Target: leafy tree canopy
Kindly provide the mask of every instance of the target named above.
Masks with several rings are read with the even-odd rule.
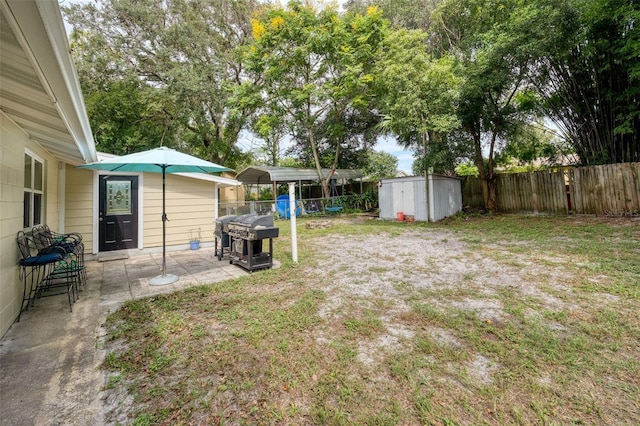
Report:
[[[345,3],[346,9],[351,12],[358,13],[364,13],[368,7],[375,6],[379,7],[382,11],[383,15],[390,23],[393,28],[416,29],[428,30],[431,23],[431,14],[440,0],[350,0]]]
[[[369,155],[379,133],[392,133],[405,148],[415,151],[414,173],[429,169],[450,174],[461,161],[472,159],[484,184],[485,203],[490,210],[495,208],[494,168],[516,159],[520,164],[531,164],[535,156],[555,156],[568,150],[532,126],[544,115],[553,119],[583,165],[640,160],[640,52],[639,7],[635,0],[349,0],[344,14],[333,8],[315,9],[310,1],[293,1],[285,6],[249,0],[102,0],[62,8],[73,29],[72,46],[99,150],[124,154],[164,143],[231,167],[240,167],[254,160],[236,145],[240,130],[249,129],[266,142],[256,155],[269,164],[279,164],[283,155],[294,156],[298,164],[320,168],[366,168],[371,161]],[[293,148],[284,154],[280,142],[286,137],[293,139]]]
[[[459,125],[456,109],[461,81],[454,72],[454,62],[451,57],[433,58],[427,51],[426,41],[427,34],[419,30],[398,30],[389,33],[384,43],[382,52],[376,64],[376,73],[381,95],[380,109],[384,117],[382,126],[399,136],[399,142],[407,148],[414,148],[428,144],[430,133],[444,133],[456,129]]]
[[[461,130],[467,134],[474,151],[473,158],[483,182],[483,194],[486,208],[490,211],[496,211],[495,156],[520,127],[536,118],[539,112],[530,80],[535,73],[536,64],[549,47],[549,38],[545,36],[548,21],[557,15],[552,3],[542,0],[525,3],[518,0],[442,0],[432,17],[435,32],[433,39],[440,51],[454,55],[460,62],[459,70],[463,83],[457,112]]]
[[[546,114],[553,119],[572,145],[582,164],[596,164],[640,161],[640,6],[637,1],[613,0],[572,0],[558,4],[559,17],[551,33],[557,41],[549,49],[544,58],[537,83],[537,88],[543,99],[543,108]]]
[[[372,76],[371,70],[378,47],[384,36],[385,23],[377,8],[370,8],[365,15],[340,15],[335,9],[329,8],[319,10],[297,1],[292,1],[285,7],[267,7],[252,20],[253,42],[244,55],[247,63],[259,83],[255,85],[261,96],[262,107],[272,115],[276,112],[281,115],[289,131],[299,146],[298,153],[310,153],[319,176],[323,167],[338,168],[343,147],[359,139],[348,124],[356,120],[370,105]],[[329,177],[323,181],[325,196],[329,196]]]
[[[398,160],[394,155],[381,151],[369,150],[366,156],[366,163],[362,168],[363,175],[374,180],[393,177],[397,174]]]
[[[90,91],[85,97],[85,102],[95,139],[97,149],[103,152],[122,155],[149,149],[161,145],[173,147],[180,143],[174,139],[178,133],[176,127],[176,121],[170,120],[164,110],[171,104],[163,97],[164,91],[149,87],[137,80],[123,80],[105,81],[104,85],[98,90]]]
[[[250,16],[254,7],[253,0],[103,0],[97,3],[75,4],[63,8],[68,22],[73,26],[72,45],[85,93],[90,98],[95,91],[104,90],[119,81],[140,81],[130,88],[142,92],[131,95],[140,99],[151,98],[159,101],[151,108],[162,115],[163,131],[171,131],[172,135],[164,136],[184,149],[200,156],[232,167],[243,158],[236,144],[238,135],[250,111],[235,106],[231,101],[235,88],[242,83],[243,67],[236,50],[250,35]],[[109,128],[117,128],[118,122],[108,123],[115,118],[113,114],[100,115],[97,109],[92,121]],[[111,146],[135,144],[135,130],[127,134],[128,142],[113,141]],[[144,105],[136,104],[144,111],[129,111],[130,117],[145,116]],[[123,99],[122,109],[131,109],[134,105]],[[129,121],[128,126],[132,128],[138,121]],[[140,140],[140,149],[148,142]],[[93,83],[109,81],[106,85]],[[150,95],[155,88],[159,93]],[[119,136],[116,132],[112,132],[113,137]]]
[[[496,164],[504,168],[515,170],[517,166],[519,170],[525,170],[529,171],[539,169],[544,167],[564,164],[567,159],[573,159],[573,150],[568,144],[546,128],[541,124],[535,123],[521,125],[513,132],[504,148],[496,157]]]

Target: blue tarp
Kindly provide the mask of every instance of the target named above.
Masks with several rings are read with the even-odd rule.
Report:
[[[289,195],[279,195],[276,200],[276,206],[277,212],[280,218],[290,219],[290,206]],[[300,216],[301,211],[300,207],[295,210],[296,217]]]

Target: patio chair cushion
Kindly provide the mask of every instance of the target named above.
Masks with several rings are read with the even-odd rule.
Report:
[[[41,254],[34,256],[28,257],[20,260],[20,265],[25,266],[38,266],[47,264],[59,261],[65,258],[64,254],[57,252],[53,252],[51,253]]]
[[[76,250],[77,245],[73,243],[64,241],[60,242],[54,241],[52,245],[48,247],[45,248],[39,252],[40,254],[47,253],[52,249],[55,248],[59,248],[63,250],[64,252],[68,253],[72,253]]]

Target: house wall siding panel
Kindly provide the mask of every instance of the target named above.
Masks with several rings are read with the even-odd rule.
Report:
[[[200,228],[201,242],[213,242],[213,235],[215,223],[215,210],[214,197],[215,185],[211,182],[172,175],[167,175],[165,184],[166,200],[166,213],[169,220],[166,225],[166,246],[189,244],[189,230]],[[148,173],[145,175],[144,198],[144,229],[145,247],[162,247],[162,224],[161,220],[162,212],[162,174]]]
[[[0,206],[0,271],[0,336],[4,335],[16,318],[21,306],[23,294],[23,288],[19,280],[19,270],[18,265],[20,257],[16,241],[17,232],[23,229],[24,161],[25,150],[28,150],[44,162],[45,170],[45,202],[43,212],[43,222],[55,226],[59,216],[58,203],[58,162],[45,150],[35,142],[29,139],[22,129],[0,112],[0,198],[2,202]]]
[[[15,319],[19,311],[22,298],[22,290],[18,278],[18,263],[20,258],[16,243],[16,234],[22,227],[23,217],[23,182],[24,152],[28,139],[24,133],[0,112],[0,193],[2,201],[0,215],[0,273],[0,336],[4,334]]]
[[[68,165],[65,172],[66,176],[65,215],[65,232],[77,232],[82,234],[86,252],[90,252],[93,242],[93,172],[89,170],[83,170]]]

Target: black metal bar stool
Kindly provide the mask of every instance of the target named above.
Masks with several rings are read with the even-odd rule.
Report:
[[[32,255],[28,237],[23,231],[19,231],[17,235],[17,242],[21,257],[19,264],[19,277],[20,281],[23,286],[23,299],[17,321],[19,321],[22,312],[27,310],[30,304],[33,306],[34,300],[44,282],[54,269],[56,263],[64,259],[65,255],[65,251],[52,250],[51,252]]]

